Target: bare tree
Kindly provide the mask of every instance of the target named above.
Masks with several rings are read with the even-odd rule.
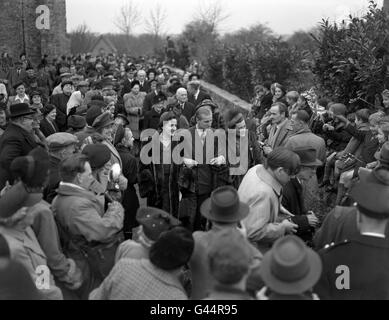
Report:
[[[207,0],[206,2],[201,2],[197,11],[197,15],[195,19],[200,21],[205,22],[212,28],[212,31],[216,31],[220,26],[224,22],[230,17],[230,14],[226,12],[226,10],[219,1],[220,0],[215,0],[211,1]]]
[[[69,35],[71,42],[71,51],[73,54],[84,53],[88,51],[92,45],[96,38],[96,37],[91,31],[85,22],[84,23],[78,26],[72,31],[69,34]]]
[[[141,13],[136,3],[132,0],[126,0],[123,4],[118,15],[117,16],[114,22],[115,26],[124,34],[128,36],[132,34],[134,30],[141,22]]]
[[[146,31],[151,34],[152,34],[156,37],[158,37],[162,34],[164,33],[165,26],[167,18],[167,13],[160,3],[157,4],[157,5],[153,7],[154,8],[150,10],[149,17],[146,21]]]

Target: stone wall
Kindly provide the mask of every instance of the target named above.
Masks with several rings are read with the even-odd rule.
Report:
[[[220,107],[222,112],[234,107],[251,112],[252,105],[238,97],[212,84],[205,81],[201,81],[201,85],[210,95],[213,101]],[[184,71],[176,68],[168,67],[173,71],[180,75],[184,75]]]
[[[47,53],[50,57],[70,53],[70,42],[66,36],[66,0],[0,0],[0,21],[2,21],[2,26],[0,29],[0,52],[7,51],[14,59],[18,59],[19,55],[23,52],[25,45],[25,51],[29,59],[35,64],[39,63],[43,55]],[[36,20],[38,16],[35,9],[40,5],[47,5],[50,10],[50,30],[38,30],[36,27]]]

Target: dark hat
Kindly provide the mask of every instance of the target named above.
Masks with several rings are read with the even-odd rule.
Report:
[[[355,200],[360,211],[367,215],[377,219],[384,219],[389,218],[389,177],[388,179],[389,174],[388,170],[384,168],[379,167],[372,171],[365,169],[360,169],[359,176],[360,180],[353,186],[350,192],[350,196]]]
[[[73,129],[75,130],[79,130],[85,128],[86,124],[87,124],[85,119],[83,116],[73,115],[68,118],[68,127]]]
[[[44,106],[42,110],[43,117],[44,116],[46,116],[55,109],[57,108],[55,106],[51,104],[48,104]]]
[[[292,151],[297,154],[300,158],[300,162],[301,166],[310,167],[317,167],[323,165],[322,161],[318,160],[317,157],[317,153],[315,149],[311,147],[307,146],[308,147],[304,147],[294,148]]]
[[[238,193],[234,187],[228,186],[224,186],[215,190],[211,195],[211,197],[204,201],[200,209],[201,214],[206,218],[211,221],[225,223],[236,223],[244,219],[249,213],[249,206],[246,204],[240,201]]]
[[[125,127],[124,129],[123,125],[119,125],[116,131],[114,139],[114,146],[115,146],[121,142],[125,136]]]
[[[86,117],[86,123],[89,125],[87,126],[92,126],[96,118],[102,114],[102,108],[99,106],[95,105],[91,105],[89,109],[87,110]]]
[[[61,87],[62,89],[67,85],[72,85],[73,87],[73,82],[70,80],[66,80],[68,81],[64,81],[61,83]]]
[[[103,168],[105,164],[106,164],[110,161],[111,157],[111,152],[109,148],[105,145],[103,144],[90,144],[92,145],[88,145],[83,149],[82,154],[86,155],[88,157],[89,161],[90,164],[93,171]]]
[[[213,111],[216,109],[218,109],[218,107],[213,101],[209,99],[206,99],[202,101],[201,104],[200,104],[195,108],[196,112],[201,108],[204,107],[210,107],[212,110]]]
[[[38,96],[42,97],[42,92],[37,90],[36,90],[32,92],[31,91],[30,97],[33,98],[34,96]]]
[[[139,85],[140,87],[140,82],[138,80],[134,80],[133,83],[132,81],[130,86],[132,90],[135,86],[135,85]]]
[[[96,118],[92,125],[92,126],[96,131],[106,127],[114,124],[114,121],[110,112],[105,112]]]
[[[10,106],[10,112],[9,116],[12,120],[13,119],[24,116],[31,115],[35,113],[36,112],[32,110],[29,105],[24,103],[19,103],[21,104],[14,104]]]
[[[15,90],[20,86],[22,85],[25,86],[25,83],[21,81],[19,82],[17,82],[13,87]]]
[[[26,186],[34,188],[39,187],[43,187],[45,183],[48,176],[49,166],[49,155],[47,151],[43,147],[39,147],[32,150],[27,156],[19,157],[15,158],[11,164],[10,168],[14,177],[21,179]]]
[[[237,284],[249,270],[252,259],[252,253],[249,242],[247,240],[239,230],[235,228],[227,228],[216,233],[212,239],[208,251],[208,258],[210,270],[213,277],[222,284]]]
[[[46,138],[47,143],[49,147],[50,151],[57,151],[67,147],[71,145],[75,145],[79,142],[77,137],[72,134],[63,132],[59,133],[56,133]]]
[[[188,263],[193,253],[194,247],[194,241],[191,231],[181,227],[177,227],[162,233],[156,242],[151,246],[149,254],[149,259],[152,264],[161,269],[168,271],[177,269]]]
[[[307,247],[302,240],[295,236],[287,236],[281,238],[275,242],[272,249],[266,253],[262,261],[261,268],[261,274],[266,286],[276,293],[288,295],[301,294],[313,288],[321,276],[322,268],[322,263],[319,255]]]
[[[41,201],[43,197],[43,193],[28,193],[23,183],[19,182],[13,186],[0,198],[0,218],[6,219],[14,215],[18,211],[22,208],[27,207],[31,207],[35,205]]]
[[[164,101],[167,101],[167,99],[166,95],[161,92],[159,94],[153,97],[152,104],[154,105]]]
[[[389,164],[389,142],[385,142],[387,143],[384,143],[380,151],[375,155],[376,159],[380,161],[381,163],[385,164]]]
[[[120,118],[124,120],[125,122],[125,124],[126,126],[130,124],[128,119],[126,115],[120,113],[116,115],[116,118]]]
[[[150,240],[155,241],[160,237],[161,233],[165,232],[175,227],[180,225],[180,221],[175,218],[171,215],[164,211],[156,208],[150,207],[143,207],[138,210],[136,218],[139,224],[143,226],[143,232]]]

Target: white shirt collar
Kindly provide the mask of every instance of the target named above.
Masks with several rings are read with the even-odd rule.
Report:
[[[361,234],[364,236],[367,236],[379,238],[385,239],[386,238],[384,234],[370,232],[366,232]]]
[[[29,102],[29,98],[25,93],[24,96],[22,99],[17,95],[16,96],[15,101],[18,100],[22,102],[25,100],[28,100]]]

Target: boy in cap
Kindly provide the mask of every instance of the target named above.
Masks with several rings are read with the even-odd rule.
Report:
[[[253,300],[246,290],[246,285],[250,270],[251,262],[252,258],[250,244],[240,231],[236,229],[225,229],[216,233],[210,245],[208,253],[209,270],[216,283],[205,300]]]
[[[90,300],[186,300],[187,296],[179,278],[182,272],[182,268],[187,264],[193,252],[194,244],[193,237],[190,231],[181,227],[177,227],[163,233],[151,247],[149,253],[149,260],[143,259],[139,260],[129,259],[121,259],[115,266],[110,274],[104,281],[101,286],[90,294]]]
[[[128,240],[122,243],[119,247],[116,254],[116,263],[121,259],[127,258],[132,259],[148,259],[150,248],[158,239],[162,233],[180,225],[179,221],[165,211],[155,208],[149,207],[139,208],[136,218],[141,227],[138,230],[137,239],[136,241],[132,240]]]

